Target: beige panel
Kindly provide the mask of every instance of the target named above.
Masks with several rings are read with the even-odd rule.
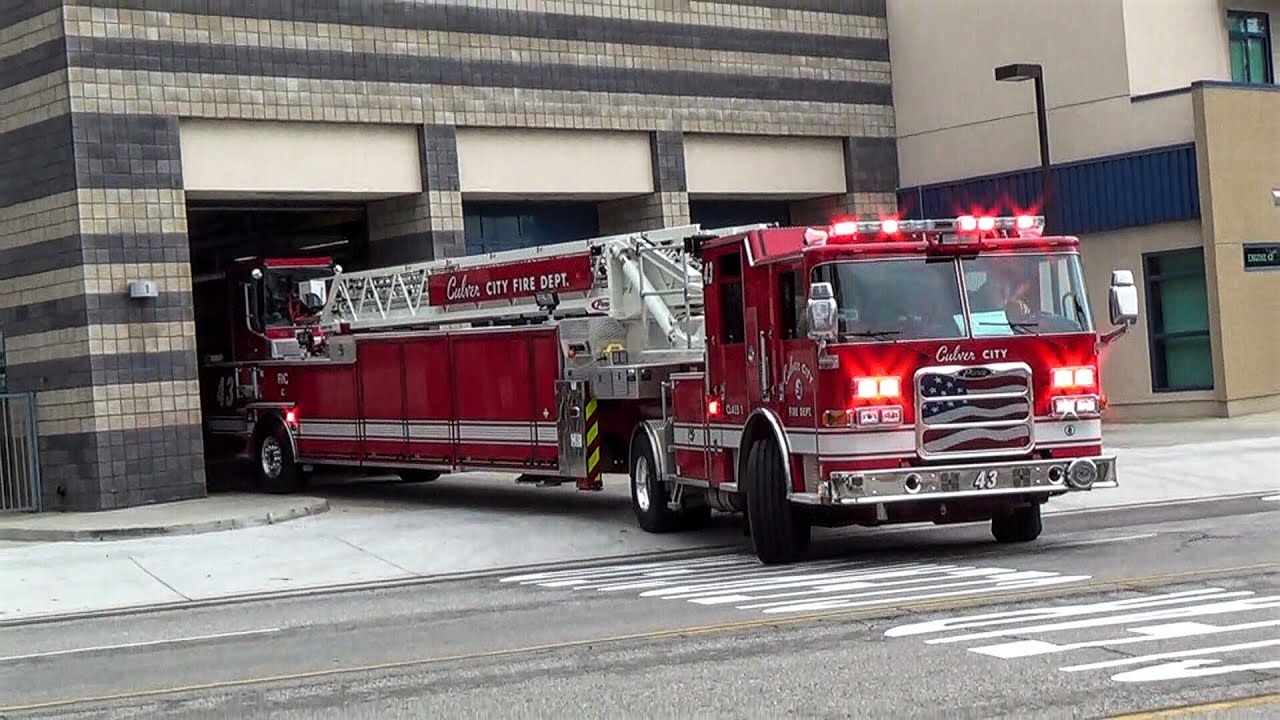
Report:
[[[414,126],[190,119],[181,121],[180,130],[182,168],[185,188],[190,197],[286,195],[305,195],[381,197],[422,192],[418,130]]]
[[[1082,236],[1082,259],[1085,267],[1086,283],[1096,327],[1101,332],[1109,331],[1109,286],[1112,269],[1131,270],[1139,287],[1140,314],[1138,324],[1102,352],[1101,380],[1111,406],[1111,416],[1116,419],[1207,415],[1217,413],[1214,391],[1167,393],[1153,393],[1148,330],[1149,311],[1143,286],[1142,254],[1146,253],[1201,246],[1201,223],[1192,221],[1157,225]]]
[[[1280,95],[1267,89],[1227,88],[1221,87],[1196,90],[1202,214],[1204,218],[1211,309],[1221,324],[1218,377],[1221,391],[1231,410],[1270,406],[1280,395],[1280,373],[1276,373],[1280,345],[1280,277],[1280,271],[1244,272],[1242,244],[1253,242],[1280,243],[1280,212],[1272,198],[1272,189],[1280,186],[1280,146],[1274,141],[1280,134]]]
[[[798,197],[839,194],[847,191],[842,140],[838,138],[784,137],[691,134],[685,136],[685,161],[689,195],[712,195]]]
[[[1223,11],[1219,0],[1123,0],[1126,43],[1130,91],[1134,95],[1184,88],[1199,79],[1230,79],[1230,66]],[[1234,10],[1239,3],[1231,2]]]
[[[459,128],[457,138],[461,191],[468,197],[493,197],[543,195],[585,198],[616,197],[654,192],[654,185],[649,134],[636,132]]]
[[[1097,0],[1062,2],[1015,0],[973,0],[963,3],[932,0],[897,0],[887,5],[902,186],[945,181],[1039,165],[1033,84],[995,82],[994,67],[1010,62],[1038,62],[1044,66],[1052,160],[1059,163],[1193,140],[1194,133],[1188,95],[1131,103],[1130,94],[1187,85],[1192,79],[1227,78],[1225,31],[1218,0]],[[938,38],[986,37],[998,31],[1000,42],[965,44],[961,53]]]
[[[1125,97],[1059,109],[1049,113],[1051,159],[1055,164],[1167,145],[1190,142],[1194,139],[1194,125],[1189,92],[1134,102]],[[1039,166],[1039,148],[1035,116],[1031,114],[899,139],[899,160],[902,186],[912,186]]]
[[[1122,0],[1053,1],[1005,0],[970,0],[966,2],[941,2],[937,0],[896,0],[886,4],[898,133],[901,137],[1034,111],[1031,84],[994,82],[994,67],[1010,62],[1039,62],[1045,66],[1048,105],[1053,108],[1127,95]],[[968,42],[977,37],[988,41]]]

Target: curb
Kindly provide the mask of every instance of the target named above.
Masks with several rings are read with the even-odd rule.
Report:
[[[308,497],[298,498],[298,502],[282,512],[271,512],[187,523],[96,528],[71,530],[54,528],[0,527],[0,541],[31,542],[85,542],[163,536],[193,535],[276,524],[299,518],[326,513],[330,508],[328,500],[323,498]]]

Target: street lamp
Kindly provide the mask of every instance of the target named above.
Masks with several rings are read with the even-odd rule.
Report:
[[[1045,220],[1045,233],[1049,235],[1051,227],[1056,232],[1056,223],[1050,214],[1051,172],[1047,119],[1042,66],[1038,64],[1020,63],[995,67],[995,79],[999,82],[1020,82],[1032,79],[1034,86],[1040,151],[1043,213]]]

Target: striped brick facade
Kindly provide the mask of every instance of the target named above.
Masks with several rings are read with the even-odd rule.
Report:
[[[884,0],[727,0],[654,3],[619,0],[547,0],[516,11],[481,2],[314,2],[202,0],[0,0],[0,332],[6,339],[10,389],[37,391],[46,508],[101,509],[202,495],[204,478],[186,216],[178,117],[387,123],[420,126],[424,192],[420,196],[373,202],[368,206],[371,262],[394,263],[464,252],[456,134],[458,127],[521,127],[634,130],[652,133],[655,193],[601,204],[602,226],[618,231],[689,220],[682,139],[691,132],[844,137],[851,191],[844,196],[796,204],[802,213],[893,207],[897,181]],[[129,299],[128,282],[137,278],[157,281],[158,299]]]

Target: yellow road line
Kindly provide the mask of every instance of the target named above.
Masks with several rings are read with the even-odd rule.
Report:
[[[1170,708],[1154,711],[1114,716],[1110,720],[1153,720],[1183,716],[1191,713],[1223,711],[1276,704],[1280,704],[1280,692],[1272,694]]]
[[[753,619],[540,644],[488,651],[410,659],[373,664],[271,675],[103,695],[66,698],[24,705],[0,706],[0,713],[27,711],[72,705],[147,698],[167,695],[327,677],[356,673],[366,673],[462,661],[505,657],[532,653],[643,640],[656,640],[724,633],[732,631],[782,627],[831,619],[868,619],[894,616],[908,612],[931,611],[1022,602],[1038,599],[1059,598],[1156,585],[1164,585],[1215,576],[1264,572],[1280,569],[1280,561],[1250,565],[1207,569],[1089,582],[1034,591],[926,601],[855,610],[833,610],[763,619]]]

